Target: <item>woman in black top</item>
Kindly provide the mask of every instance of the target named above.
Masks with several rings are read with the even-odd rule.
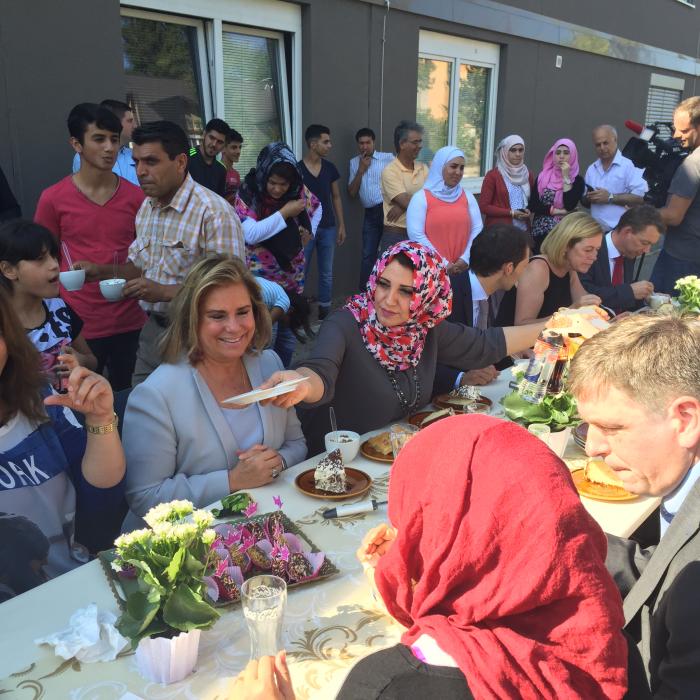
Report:
[[[558,139],[544,158],[543,167],[531,192],[529,203],[529,209],[534,215],[532,227],[532,233],[535,243],[534,253],[539,253],[541,244],[549,233],[563,217],[576,209],[585,189],[584,179],[579,175],[577,151],[575,144],[570,139]]]
[[[599,224],[587,214],[578,212],[568,216],[555,226],[542,245],[542,254],[532,258],[514,290],[515,298],[514,325],[531,324],[535,319],[546,318],[561,307],[577,307],[601,304],[600,298],[586,292],[577,274],[587,272],[596,259],[603,233]]]

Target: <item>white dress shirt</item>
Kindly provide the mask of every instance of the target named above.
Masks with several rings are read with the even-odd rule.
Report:
[[[609,168],[605,170],[600,159],[591,164],[586,172],[585,183],[595,188],[602,188],[613,194],[634,194],[642,197],[648,190],[648,185],[643,178],[643,171],[635,167],[631,160],[623,156],[618,149]],[[601,224],[604,230],[609,230],[616,227],[626,207],[615,204],[593,204],[591,206],[591,216]]]
[[[477,328],[478,326],[480,311],[480,301],[488,300],[488,295],[483,288],[477,276],[471,270],[468,272],[471,289],[472,299],[472,315],[473,313],[472,327]]]
[[[363,174],[358,194],[363,207],[368,208],[382,204],[383,200],[381,188],[381,173],[385,166],[395,158],[394,154],[375,151],[372,156],[372,161],[367,171]],[[352,182],[357,174],[359,167],[359,162],[360,156],[358,155],[350,160],[349,169],[349,178],[348,183]]]
[[[621,254],[616,247],[613,242],[612,235],[612,231],[609,231],[606,235],[606,242],[608,254],[609,262],[610,275],[612,280],[615,263],[616,258],[622,255]]]
[[[662,538],[670,524],[670,520],[675,516],[693,487],[700,477],[700,462],[698,462],[688,471],[678,487],[673,492],[662,498],[660,520],[660,534]]]
[[[470,270],[468,273],[471,290],[472,300],[472,327],[477,328],[480,315],[480,307],[479,302],[484,301],[490,298],[483,288],[477,276]],[[454,388],[457,389],[461,386],[461,382],[464,372],[459,372],[455,381]]]

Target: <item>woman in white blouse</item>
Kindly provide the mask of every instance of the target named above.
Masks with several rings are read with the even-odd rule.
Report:
[[[251,390],[283,366],[273,350],[263,350],[270,338],[270,319],[255,279],[239,259],[220,256],[205,259],[193,267],[170,307],[172,321],[164,338],[163,364],[131,393],[126,410],[123,433],[127,463],[127,500],[131,509],[123,529],[138,527],[142,516],[154,505],[176,499],[186,499],[201,507],[218,500],[232,492],[271,483],[282,470],[305,459],[306,445],[295,411],[254,403],[244,408],[223,408],[222,400]]]
[[[408,238],[438,252],[447,261],[449,274],[455,274],[468,269],[471,245],[483,227],[479,206],[472,194],[461,187],[465,164],[464,152],[449,145],[438,150],[432,162],[424,188],[415,193],[410,201],[406,216]]]

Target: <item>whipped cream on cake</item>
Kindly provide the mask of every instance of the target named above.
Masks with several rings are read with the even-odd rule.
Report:
[[[318,490],[338,494],[346,492],[346,474],[340,450],[336,449],[331,452],[317,464],[314,474],[315,486]]]

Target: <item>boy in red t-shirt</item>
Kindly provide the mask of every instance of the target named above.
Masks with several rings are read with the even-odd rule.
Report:
[[[235,200],[238,189],[240,188],[241,180],[239,172],[234,168],[234,164],[239,162],[243,141],[242,135],[236,130],[231,128],[226,135],[224,148],[222,152],[222,162],[226,169],[226,184],[224,197],[230,204],[235,205]]]
[[[112,172],[120,143],[121,122],[111,111],[92,103],[82,103],[73,108],[68,118],[68,127],[73,148],[80,156],[81,169],[43,191],[37,206],[35,221],[45,226],[57,236],[59,243],[66,245],[75,267],[86,269],[86,284],[78,291],[61,290],[61,295],[84,321],[83,333],[98,362],[98,373],[107,368],[108,376],[115,392],[130,387],[140,332],[146,317],[136,300],[126,298],[112,303],[103,297],[99,288],[99,280],[113,278],[113,264],[123,265],[127,259],[128,249],[135,237],[135,216],[144,198],[142,190]],[[61,270],[69,270],[68,262],[63,255]]]

